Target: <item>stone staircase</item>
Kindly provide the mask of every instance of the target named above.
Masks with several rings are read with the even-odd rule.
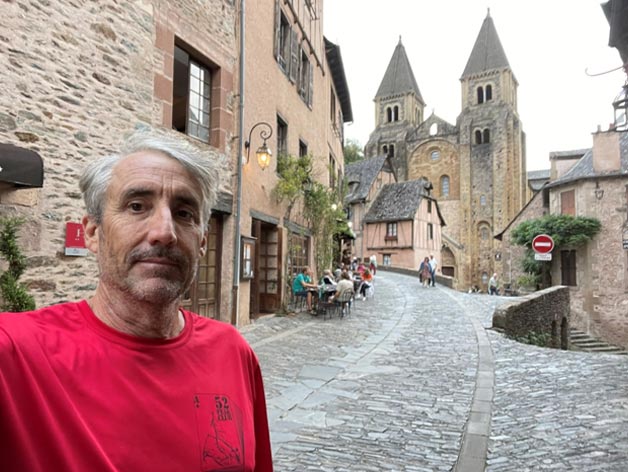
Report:
[[[628,355],[628,351],[616,346],[610,345],[606,342],[595,339],[586,333],[570,327],[570,346],[571,350],[620,355]]]

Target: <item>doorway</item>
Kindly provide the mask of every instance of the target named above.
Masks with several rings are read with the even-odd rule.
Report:
[[[252,235],[257,241],[257,246],[254,256],[254,277],[251,281],[250,300],[250,317],[254,318],[265,313],[274,313],[281,308],[281,292],[280,288],[281,274],[281,232],[276,225],[259,220],[253,219],[252,226]]]

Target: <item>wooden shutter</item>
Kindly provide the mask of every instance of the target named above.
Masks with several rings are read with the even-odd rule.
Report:
[[[299,53],[299,49],[298,38],[296,29],[291,29],[291,39],[290,44],[291,58],[289,68],[289,77],[290,81],[294,83],[296,79],[298,73]]]
[[[313,101],[313,64],[310,62],[308,65],[309,70],[308,73],[308,78],[309,82],[308,86],[307,101],[308,105],[311,109]]]
[[[569,190],[571,191],[561,192],[560,196],[561,200],[561,214],[575,216],[575,190]]]
[[[280,37],[281,29],[281,11],[279,3],[279,0],[275,0],[275,16],[274,47],[274,51],[275,59],[278,60],[281,53],[280,49],[281,43]]]
[[[561,284],[568,286],[576,286],[576,250],[562,250],[561,253]]]

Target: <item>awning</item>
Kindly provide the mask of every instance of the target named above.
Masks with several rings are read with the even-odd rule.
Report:
[[[6,182],[14,185],[18,187],[30,188],[43,187],[43,181],[44,175],[42,159],[39,154],[28,149],[18,147],[11,144],[0,143],[0,182]]]

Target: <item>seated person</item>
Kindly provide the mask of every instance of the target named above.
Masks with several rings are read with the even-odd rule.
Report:
[[[333,276],[331,270],[327,269],[324,272],[323,278],[321,280],[321,284],[319,287],[319,297],[324,300],[325,300],[336,291],[336,281]]]
[[[335,300],[339,298],[344,294],[348,292],[352,294],[354,293],[353,283],[349,274],[346,270],[341,273],[341,278],[336,286],[336,290],[334,294],[330,297],[330,301]]]
[[[359,290],[359,295],[361,295],[364,301],[366,298],[366,292],[371,286],[373,279],[373,277],[369,269],[365,269],[363,273],[362,272],[361,282]]]
[[[292,290],[294,295],[297,296],[306,297],[308,311],[312,311],[312,290],[317,290],[318,286],[312,283],[312,280],[310,276],[310,271],[308,267],[304,267],[301,273],[296,276],[293,282]]]

